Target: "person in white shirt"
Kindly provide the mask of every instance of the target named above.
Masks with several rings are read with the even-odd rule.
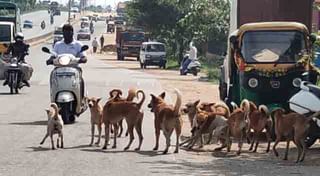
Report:
[[[190,59],[191,60],[196,60],[197,58],[197,49],[193,44],[193,42],[190,42],[189,46],[190,48],[189,53],[190,57],[189,55]]]
[[[94,53],[96,53],[98,46],[98,44],[99,46],[96,36],[92,42],[93,52]]]

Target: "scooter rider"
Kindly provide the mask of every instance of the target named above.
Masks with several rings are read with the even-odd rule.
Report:
[[[24,37],[23,33],[19,32],[15,35],[15,43],[10,44],[6,53],[7,54],[11,54],[12,57],[16,57],[18,58],[18,62],[25,63],[25,57],[28,53],[29,49],[29,45],[25,43],[24,42]],[[30,87],[30,85],[29,83],[23,75],[22,77],[22,82],[26,85],[24,86]],[[3,85],[7,85],[8,83],[6,80],[3,84]],[[25,72],[24,74],[26,74]]]
[[[197,48],[194,46],[192,40],[189,45],[189,50],[188,52],[189,56],[188,58],[184,58],[184,59],[181,64],[182,64],[182,69],[183,71],[187,70],[188,66],[191,62],[196,60],[197,58]]]
[[[73,38],[74,32],[73,26],[69,24],[65,24],[62,29],[63,35],[63,40],[56,43],[53,50],[57,55],[66,54],[71,54],[75,56],[80,58],[79,63],[85,63],[87,62],[87,58],[84,52],[79,52],[81,51],[82,43],[78,41],[77,41]],[[55,59],[55,56],[51,56],[46,62],[48,66],[49,65],[53,64],[53,60]],[[83,99],[84,93],[84,83],[81,75],[81,93]],[[82,73],[82,71],[80,67],[76,67],[80,70],[80,73]]]

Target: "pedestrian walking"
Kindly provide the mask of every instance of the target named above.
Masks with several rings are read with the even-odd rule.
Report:
[[[92,42],[93,53],[96,53],[98,46],[98,44],[99,46],[96,36]]]
[[[104,38],[103,33],[100,38],[100,42],[101,48],[100,52],[102,53],[102,52],[104,45]]]

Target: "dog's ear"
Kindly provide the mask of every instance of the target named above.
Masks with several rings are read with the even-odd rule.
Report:
[[[200,99],[199,99],[193,103],[195,104],[193,105],[198,106],[199,102],[200,104]]]
[[[50,109],[45,109],[46,113],[49,114],[50,113]]]
[[[150,94],[152,100],[156,98],[156,96],[152,94]]]
[[[163,100],[165,97],[166,93],[164,92],[160,94],[159,97],[161,97]]]
[[[97,103],[99,103],[100,102],[102,98],[100,97],[98,98],[97,99]]]

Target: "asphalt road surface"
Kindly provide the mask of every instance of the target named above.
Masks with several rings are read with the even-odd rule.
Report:
[[[43,10],[41,11],[37,11],[22,15],[21,21],[22,25],[22,30],[25,36],[25,39],[28,39],[43,35],[44,34],[51,32],[55,29],[53,28],[56,27],[60,26],[67,21],[68,17],[68,13],[66,12],[61,12],[61,16],[54,16],[54,24],[51,25],[50,22],[50,16],[48,13],[48,11]],[[33,23],[33,28],[23,28],[23,24],[24,20],[31,20]],[[46,27],[43,31],[40,26],[40,25],[43,20],[44,20],[46,24]]]

